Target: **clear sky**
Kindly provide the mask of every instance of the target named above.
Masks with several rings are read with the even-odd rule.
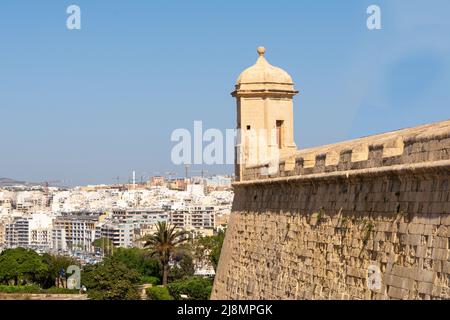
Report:
[[[203,1],[172,0],[148,1],[76,0],[70,1],[0,0],[0,176],[30,181],[67,180],[67,184],[112,183],[118,175],[123,182],[129,178],[134,168],[138,176],[177,171],[182,175],[184,168],[173,166],[169,155],[174,143],[169,140],[175,128],[193,129],[193,120],[202,120],[205,128],[233,128],[235,124],[235,102],[230,95],[239,72],[256,62],[256,46],[263,45],[267,48],[266,57],[272,64],[283,68],[291,74],[300,93],[295,99],[295,139],[299,147],[308,147],[450,118],[450,0],[414,1],[410,0],[380,1],[352,0]],[[381,6],[382,30],[369,31],[366,26],[366,9],[371,3]],[[66,25],[66,7],[75,3],[81,7],[81,30],[67,30]],[[214,166],[206,169],[212,172],[232,172],[231,166]]]

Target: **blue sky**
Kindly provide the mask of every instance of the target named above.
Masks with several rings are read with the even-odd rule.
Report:
[[[2,148],[0,156],[0,176],[32,181],[67,180],[69,184],[112,183],[115,176],[127,181],[134,168],[138,176],[177,171],[182,175],[184,170],[171,164],[170,153],[174,143],[170,141],[171,132],[177,128],[193,129],[193,120],[202,120],[205,128],[233,128],[235,124],[235,103],[230,93],[240,72],[256,61],[256,46],[264,45],[267,50],[266,57],[272,64],[283,68],[291,74],[300,93],[295,99],[295,137],[298,147],[308,147],[450,118],[450,2],[446,0],[420,1],[403,0],[387,1],[350,0],[346,1],[232,1],[137,1],[63,0],[45,1],[1,0],[0,5],[0,109]],[[382,30],[369,31],[366,26],[366,9],[371,3],[381,6]],[[66,29],[66,8],[71,4],[80,5],[82,14],[82,30]],[[231,166],[204,167],[211,172],[232,172]]]

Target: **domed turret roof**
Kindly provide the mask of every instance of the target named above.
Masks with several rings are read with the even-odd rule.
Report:
[[[271,65],[264,57],[265,51],[265,47],[258,47],[257,50],[259,57],[254,65],[248,68],[242,72],[237,80],[237,85],[245,84],[268,83],[289,84],[293,84],[292,78],[287,72],[280,68]]]

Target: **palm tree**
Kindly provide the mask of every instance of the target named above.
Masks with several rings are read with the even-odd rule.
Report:
[[[175,230],[175,226],[171,225],[164,221],[162,222],[158,221],[156,227],[156,233],[155,233],[143,238],[146,242],[145,241],[144,247],[148,247],[151,251],[151,255],[156,255],[160,261],[163,269],[163,274],[162,285],[166,285],[168,277],[169,271],[169,263],[173,252],[175,248],[189,239],[186,236],[187,232],[182,230]]]

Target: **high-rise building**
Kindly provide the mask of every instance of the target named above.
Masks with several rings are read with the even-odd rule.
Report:
[[[41,213],[32,214],[29,218],[29,246],[34,249],[40,249],[45,250],[50,248],[52,244],[52,226],[53,218],[46,214]]]
[[[132,247],[135,239],[134,240],[135,229],[133,223],[121,223],[115,224],[111,223],[107,223],[99,227],[100,231],[100,238],[105,238],[110,239],[115,247],[123,247],[125,248]],[[98,238],[98,232],[97,235]]]
[[[30,234],[29,230],[29,218],[25,217],[13,217],[10,221],[6,223],[5,230],[5,241],[6,247],[10,248],[23,247],[28,247],[29,243]]]
[[[199,230],[202,229],[213,229],[214,227],[215,216],[214,207],[210,206],[187,206],[187,207],[174,210],[170,213],[170,223],[174,225],[179,228],[190,230],[195,229]]]
[[[5,246],[5,222],[1,220],[0,221],[0,248]]]
[[[92,243],[95,238],[96,225],[98,222],[98,216],[77,216],[65,216],[56,218],[53,223],[52,238],[52,243],[53,249],[65,251],[67,250],[93,252],[93,248]]]

